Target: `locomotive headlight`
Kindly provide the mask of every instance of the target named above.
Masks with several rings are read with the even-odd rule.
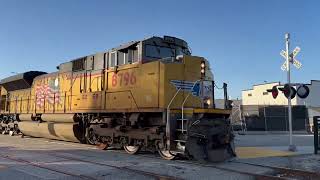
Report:
[[[202,61],[200,65],[201,69],[200,71],[201,73],[201,78],[202,80],[205,76],[205,61]]]
[[[211,107],[211,99],[209,98],[205,98],[203,101],[204,108],[208,108]]]
[[[201,68],[204,69],[205,67],[205,62],[201,62]]]
[[[208,99],[207,98],[206,103],[209,107],[211,105],[211,101],[212,100]]]

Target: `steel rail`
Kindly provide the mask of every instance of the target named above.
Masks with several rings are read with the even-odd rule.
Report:
[[[282,177],[291,178],[297,177],[309,180],[319,180],[320,178],[320,173],[311,171],[296,169],[294,169],[286,167],[282,167],[265,165],[252,163],[245,162],[241,162],[237,161],[239,162],[233,162],[235,163],[251,165],[261,167],[268,168],[272,169],[276,171],[278,176]]]
[[[119,166],[102,163],[92,161],[88,160],[78,159],[80,158],[75,158],[63,155],[59,155],[55,153],[48,153],[49,155],[54,156],[56,157],[65,159],[70,160],[82,162],[89,163],[102,166],[110,167],[122,170],[129,172],[134,172],[134,173],[142,175],[151,177],[156,179],[157,180],[179,180],[182,178],[179,178],[171,176],[158,174],[141,170],[134,169],[126,167]],[[87,157],[89,157],[88,155]]]
[[[11,156],[0,154],[0,158],[1,156],[2,158],[17,162],[29,165],[43,169],[44,169],[55,172],[66,175],[71,176],[78,178],[90,180],[95,180],[97,179],[89,176],[75,174],[65,171],[63,171],[51,168],[41,165],[37,163],[31,162],[23,159],[11,157]]]

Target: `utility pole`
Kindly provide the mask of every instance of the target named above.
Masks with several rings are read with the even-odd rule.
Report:
[[[291,98],[291,94],[290,92],[290,97],[288,99],[288,110],[289,128],[289,140],[290,138],[289,147],[289,151],[296,151],[296,147],[293,143],[292,132],[292,115]],[[290,38],[290,34],[288,33],[285,34],[286,46],[286,53],[287,77],[287,84],[288,82],[290,89],[291,87],[290,68],[291,60],[289,50],[290,41],[289,43]]]

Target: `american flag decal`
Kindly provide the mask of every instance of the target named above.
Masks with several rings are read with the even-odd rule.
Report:
[[[36,99],[36,103],[38,107],[43,107],[45,103],[52,104],[59,104],[61,99],[60,96],[59,87],[58,83],[56,83],[54,82],[58,80],[50,80],[48,84],[45,84],[37,85],[35,89]]]

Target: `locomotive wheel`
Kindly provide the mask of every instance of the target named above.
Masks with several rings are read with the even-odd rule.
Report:
[[[158,152],[160,156],[164,159],[168,160],[172,160],[177,156],[173,154],[168,150],[160,150],[159,148]]]
[[[88,144],[95,145],[99,145],[98,143],[98,139],[96,135],[94,133],[93,129],[89,128],[91,129],[87,129],[86,134],[86,140]]]
[[[14,136],[14,131],[10,130],[9,132],[9,136]]]
[[[98,144],[97,145],[98,149],[103,150],[107,150],[108,146],[109,148],[108,144],[104,143],[100,143]]]
[[[135,154],[140,150],[140,146],[123,146],[125,151],[129,154]]]
[[[176,155],[172,153],[168,150],[165,150],[167,149],[161,147],[158,142],[157,149],[157,150],[159,154],[163,159],[168,160],[173,160],[176,156]]]

